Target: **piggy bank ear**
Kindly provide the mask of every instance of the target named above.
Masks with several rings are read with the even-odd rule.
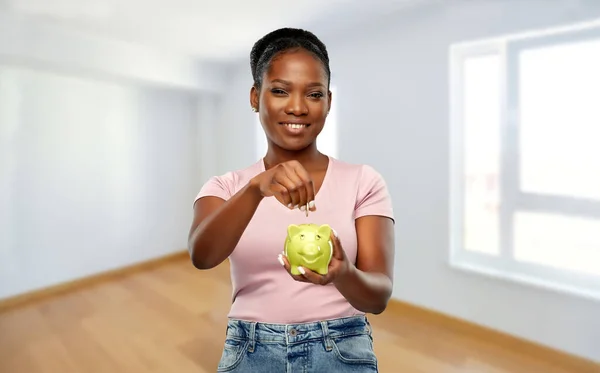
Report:
[[[318,234],[323,237],[328,238],[330,237],[331,233],[331,227],[325,223],[318,228]]]
[[[298,225],[292,224],[288,226],[288,236],[294,236],[300,233],[301,229]]]

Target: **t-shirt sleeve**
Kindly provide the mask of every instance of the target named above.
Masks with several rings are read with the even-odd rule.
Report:
[[[388,217],[394,220],[392,200],[386,183],[382,176],[372,166],[363,165],[361,175],[359,181],[358,191],[355,209],[355,219],[369,215],[375,215]]]
[[[202,187],[196,197],[194,203],[199,199],[203,197],[210,196],[218,197],[224,200],[228,200],[234,194],[233,189],[234,181],[231,173],[220,176],[214,176],[209,179]]]

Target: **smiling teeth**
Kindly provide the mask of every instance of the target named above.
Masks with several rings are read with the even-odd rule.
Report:
[[[306,127],[306,125],[304,124],[285,124],[285,125],[294,129],[298,129]]]

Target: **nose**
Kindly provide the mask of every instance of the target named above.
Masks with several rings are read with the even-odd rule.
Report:
[[[308,115],[308,107],[306,104],[305,99],[302,95],[298,94],[292,94],[289,98],[286,109],[286,114],[297,116]]]

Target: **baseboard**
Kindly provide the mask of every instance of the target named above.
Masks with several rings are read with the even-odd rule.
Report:
[[[516,350],[524,352],[530,356],[565,367],[569,367],[569,371],[581,373],[600,373],[600,364],[590,360],[555,349],[496,330],[433,310],[393,299],[389,302],[388,307],[385,312],[397,315],[403,315],[422,320],[427,323],[434,324],[461,334],[488,341],[493,344],[512,350]]]
[[[172,261],[184,259],[189,255],[186,249],[162,256],[116,269],[88,276],[56,285],[2,299],[0,299],[0,313],[15,307],[22,306],[35,301],[62,293],[68,292],[76,289],[128,275],[156,267]]]

